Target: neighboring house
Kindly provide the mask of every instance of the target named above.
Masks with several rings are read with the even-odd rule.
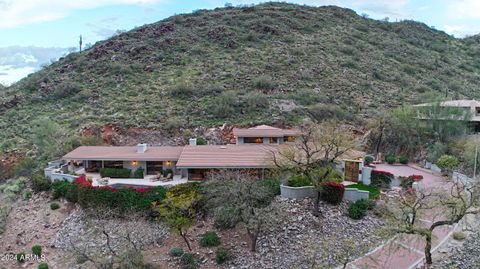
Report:
[[[300,134],[300,131],[295,129],[281,129],[266,125],[255,126],[257,127],[247,128],[234,128],[233,133],[235,137],[237,145],[248,144],[281,144],[290,142],[294,142],[296,137]]]
[[[475,100],[454,100],[452,101],[445,101],[438,103],[426,103],[412,106],[417,110],[418,114],[418,118],[422,119],[443,120],[460,120],[467,121],[470,128],[475,132],[480,132],[480,102]],[[439,112],[435,109],[437,106],[440,110]]]

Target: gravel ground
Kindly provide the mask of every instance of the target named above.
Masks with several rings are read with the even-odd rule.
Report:
[[[290,200],[277,197],[275,202],[280,203],[285,209],[284,220],[278,226],[269,228],[266,234],[260,238],[256,254],[252,254],[244,243],[233,247],[232,251],[235,258],[226,265],[231,268],[311,268],[313,264],[315,268],[333,268],[347,258],[351,259],[362,254],[381,243],[382,239],[376,232],[382,227],[382,222],[370,212],[361,220],[350,219],[347,214],[348,204],[344,203],[338,206],[333,206],[325,204],[321,204],[322,217],[316,218],[311,213],[312,203],[311,199],[299,200]],[[353,250],[352,257],[346,257],[345,253]]]
[[[434,268],[450,269],[454,268],[463,269],[476,269],[480,268],[480,232],[477,232],[470,235],[466,241],[461,244],[450,244],[447,252],[443,258],[437,262]]]

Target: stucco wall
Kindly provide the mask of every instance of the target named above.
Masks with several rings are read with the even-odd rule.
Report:
[[[363,199],[366,200],[369,198],[369,191],[359,190],[356,188],[346,188],[345,191],[344,196],[344,200],[350,201],[353,202]]]
[[[298,187],[294,187],[286,186],[282,184],[280,187],[281,189],[281,196],[285,198],[296,199],[301,199],[309,197],[311,198],[315,198],[317,194],[313,186]]]

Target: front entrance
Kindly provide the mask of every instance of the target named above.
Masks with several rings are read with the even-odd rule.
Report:
[[[358,181],[359,173],[359,167],[360,163],[359,162],[351,161],[345,161],[345,173],[344,180],[347,181],[357,182]]]
[[[147,175],[161,175],[163,171],[163,162],[161,161],[148,161],[146,162],[147,172],[146,170]]]

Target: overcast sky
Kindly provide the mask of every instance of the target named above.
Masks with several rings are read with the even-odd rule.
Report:
[[[245,1],[188,0],[182,1],[162,0],[0,0],[0,47],[15,45],[26,46],[30,45],[50,47],[69,47],[76,46],[78,42],[78,37],[81,33],[84,38],[84,44],[92,43],[110,36],[117,30],[128,30],[141,25],[154,22],[175,14],[189,12],[197,9],[223,7],[227,1],[235,5],[257,3],[261,1]],[[366,13],[372,18],[380,19],[388,16],[391,21],[402,19],[412,19],[424,22],[428,25],[445,31],[458,37],[474,34],[480,32],[480,0],[428,0],[424,1],[416,0],[306,0],[304,1],[288,1],[294,3],[305,4],[318,6],[323,5],[336,5],[353,9],[359,14]]]

